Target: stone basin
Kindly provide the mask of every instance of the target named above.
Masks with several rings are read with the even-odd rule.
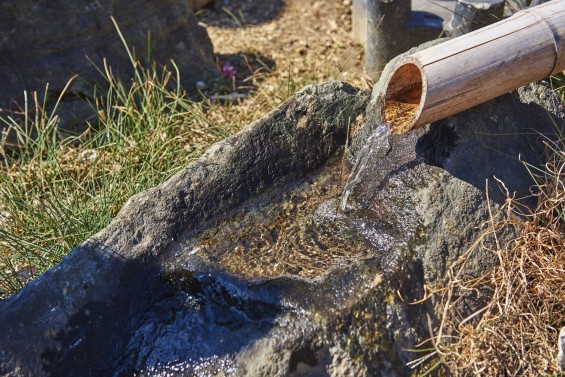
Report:
[[[528,196],[531,182],[522,160],[536,166],[543,163],[543,137],[550,137],[555,123],[563,125],[564,113],[559,101],[542,82],[528,87],[402,137],[390,136],[386,144],[367,157],[367,167],[360,172],[345,211],[339,208],[345,184],[355,159],[362,155],[367,136],[375,129],[381,88],[377,84],[372,95],[344,83],[332,82],[305,88],[275,110],[236,135],[214,145],[202,157],[163,184],[131,198],[108,227],[72,251],[62,262],[0,304],[0,374],[19,376],[80,375],[316,376],[409,375],[407,363],[421,355],[408,350],[429,337],[429,326],[435,327],[441,311],[435,299],[412,305],[424,295],[424,285],[442,284],[448,267],[474,243],[491,210],[496,212],[507,199],[492,176],[504,181],[507,189],[518,196]],[[468,260],[466,276],[482,274],[497,263],[485,244]],[[471,296],[462,302],[461,311],[471,313],[480,307],[481,300]]]

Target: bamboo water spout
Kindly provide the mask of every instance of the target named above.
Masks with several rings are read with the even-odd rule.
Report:
[[[388,125],[392,133],[399,134],[406,133],[418,127],[450,116],[532,82],[540,80],[565,69],[565,0],[553,0],[545,4],[520,11],[511,17],[486,27],[400,59],[385,85],[384,101],[381,113],[382,121]]]

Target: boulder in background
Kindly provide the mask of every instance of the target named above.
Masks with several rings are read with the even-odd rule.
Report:
[[[79,1],[57,0],[44,1],[26,0],[7,0],[0,3],[0,107],[8,112],[23,109],[23,92],[43,94],[47,83],[49,87],[47,102],[52,106],[71,77],[76,74],[80,75],[67,90],[60,106],[61,124],[67,128],[80,124],[94,113],[84,101],[93,97],[93,83],[104,85],[104,79],[95,67],[103,69],[103,58],[107,59],[114,75],[120,78],[127,85],[133,73],[131,62],[111,18],[115,18],[125,39],[136,58],[147,63],[148,57],[160,64],[170,66],[170,60],[174,60],[181,73],[181,85],[188,90],[194,90],[197,81],[212,79],[219,76],[215,64],[212,44],[205,29],[199,26],[187,0],[132,1],[114,0]]]

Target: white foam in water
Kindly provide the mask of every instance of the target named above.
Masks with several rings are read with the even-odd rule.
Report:
[[[357,158],[354,166],[345,185],[344,192],[342,196],[341,206],[341,210],[344,211],[347,209],[347,202],[351,193],[361,176],[361,174],[365,169],[371,156],[375,154],[381,155],[388,149],[389,145],[388,141],[390,132],[388,127],[384,124],[380,124],[377,128],[367,140],[366,144],[360,152]]]

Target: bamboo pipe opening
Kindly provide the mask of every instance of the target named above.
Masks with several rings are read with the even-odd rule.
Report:
[[[415,64],[410,63],[399,66],[388,81],[384,98],[384,104],[382,108],[381,115],[382,121],[389,126],[391,132],[395,134],[403,134],[414,128],[417,119],[421,110],[422,96],[424,84],[421,71]]]

